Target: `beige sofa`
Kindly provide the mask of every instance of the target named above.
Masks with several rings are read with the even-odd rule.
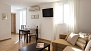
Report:
[[[69,46],[68,46],[62,51],[91,51],[91,38],[90,40],[87,44],[85,50],[80,50],[80,49]]]
[[[63,51],[64,49],[66,50],[66,49],[69,49],[70,48],[72,49],[73,48],[73,49],[75,48],[75,49],[78,49],[78,50],[84,51],[87,42],[86,43],[79,43],[79,40],[80,38],[78,38],[78,40],[76,42],[77,42],[75,45],[73,45],[70,43],[65,38],[67,38],[67,34],[61,34],[59,35],[59,39],[55,40],[52,42],[52,46],[53,46],[53,51]],[[83,41],[82,39],[81,41]],[[65,49],[65,48],[67,48]],[[83,46],[84,46],[84,47]]]

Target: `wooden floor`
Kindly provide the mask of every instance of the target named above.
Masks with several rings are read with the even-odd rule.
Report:
[[[34,43],[36,41],[34,40],[33,40],[29,43],[24,42],[23,38],[22,40],[21,38],[20,42],[18,37],[20,36],[12,34],[12,38],[11,39],[0,42],[0,51],[18,51],[18,49],[28,45]],[[47,42],[45,43],[50,43],[51,45],[51,43],[44,40],[38,40],[40,41]],[[52,44],[50,50],[52,51]]]

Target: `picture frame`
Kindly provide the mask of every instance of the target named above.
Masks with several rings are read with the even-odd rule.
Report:
[[[35,15],[31,15],[31,19],[35,19]]]
[[[31,15],[31,19],[39,19],[39,15],[38,14],[36,15]]]
[[[6,20],[7,18],[7,14],[6,13],[2,13],[2,20]]]
[[[35,19],[39,19],[39,15],[37,15],[39,14],[35,15]]]

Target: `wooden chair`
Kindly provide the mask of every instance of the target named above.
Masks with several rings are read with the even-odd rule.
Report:
[[[34,29],[30,30],[29,41],[30,42],[31,41],[31,37],[34,36],[36,37],[36,43],[38,39],[38,27],[37,25],[36,29]]]
[[[34,29],[30,29],[29,39],[29,43],[31,41],[31,37],[35,37],[34,36],[36,37],[36,30]]]
[[[22,39],[22,35],[24,35],[24,41],[25,39],[26,34],[25,33],[21,31],[20,34]],[[21,25],[21,29],[25,29],[26,25]]]
[[[24,34],[24,42],[26,38],[26,33],[24,32],[20,32],[21,37],[20,35],[21,39]],[[21,25],[21,29],[25,29],[26,27],[26,25]]]
[[[20,31],[20,36],[21,40],[23,35],[24,36],[24,40],[25,42],[26,35],[26,33],[21,31]]]

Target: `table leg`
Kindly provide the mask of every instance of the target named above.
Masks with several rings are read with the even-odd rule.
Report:
[[[20,29],[19,31],[19,42],[20,40]]]
[[[50,51],[50,44],[48,47],[48,51]]]
[[[28,31],[27,34],[27,38],[26,43],[28,43]]]
[[[38,35],[36,35],[36,43],[38,39]]]
[[[38,29],[36,29],[36,43],[38,39]]]

